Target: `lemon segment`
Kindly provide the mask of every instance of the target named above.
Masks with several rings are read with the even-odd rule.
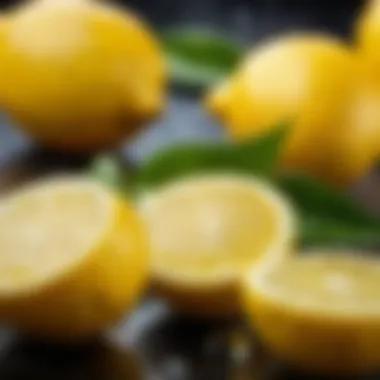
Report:
[[[128,204],[100,185],[90,180],[73,177],[51,179],[36,183],[3,198],[0,203],[0,317],[6,322],[29,334],[51,339],[75,340],[88,338],[100,332],[120,318],[137,299],[143,289],[147,275],[147,239],[142,223]]]
[[[380,280],[380,262],[374,258],[340,254],[335,252],[324,252],[302,257],[292,257],[279,264],[270,266],[261,271],[254,271],[246,280],[243,289],[244,306],[248,317],[265,345],[277,356],[285,361],[302,369],[316,372],[349,374],[374,370],[380,368],[380,289],[378,285]]]
[[[214,314],[236,311],[238,307],[236,292],[237,277],[249,266],[286,255],[294,233],[294,223],[291,209],[284,199],[271,188],[257,180],[227,175],[210,175],[189,178],[164,187],[149,194],[141,201],[141,210],[150,235],[152,250],[151,269],[158,290],[178,308],[187,312]]]

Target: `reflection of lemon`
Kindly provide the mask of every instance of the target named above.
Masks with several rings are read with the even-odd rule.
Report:
[[[143,287],[147,269],[147,258],[146,237],[141,223],[129,206],[100,185],[88,180],[77,178],[58,178],[33,185],[2,200],[0,206],[0,317],[24,331],[44,337],[72,340],[88,337],[99,332],[117,319],[135,302]]]
[[[90,368],[97,372],[90,372],[93,373],[97,373],[97,379],[118,379],[141,380],[145,379],[141,363],[136,353],[129,349],[112,344],[103,342],[97,349],[94,356],[89,358],[91,363]]]
[[[352,182],[365,174],[374,162],[368,139],[364,138],[351,146],[355,138],[347,137],[349,141],[345,141],[346,136],[358,136],[357,130],[366,128],[361,125],[352,125],[347,122],[347,108],[354,108],[352,96],[356,89],[358,77],[358,69],[354,56],[344,44],[331,38],[313,35],[289,36],[277,39],[255,50],[243,63],[236,74],[211,93],[207,99],[207,106],[225,125],[230,135],[236,139],[242,139],[252,136],[259,136],[283,121],[291,121],[291,129],[288,141],[284,151],[282,162],[285,167],[302,171],[319,177],[335,184],[344,184]]]
[[[261,272],[253,272],[244,288],[244,295],[246,310],[263,342],[279,357],[304,369],[323,372],[345,372],[364,371],[380,367],[380,290],[378,285],[380,277],[380,260],[340,255],[329,252],[325,254],[313,254],[303,257],[295,257]]]
[[[87,151],[103,148],[120,143],[122,138],[131,134],[145,122],[161,111],[164,102],[165,74],[163,57],[155,40],[146,26],[130,13],[103,3],[89,0],[47,1],[40,0],[28,3],[8,15],[0,41],[0,66],[2,74],[0,93],[3,108],[13,116],[27,132],[40,141],[54,148],[76,151]]]
[[[152,248],[152,271],[158,289],[178,307],[187,312],[210,314],[235,311],[237,307],[236,284],[239,275],[247,266],[285,255],[293,236],[293,224],[292,213],[284,199],[270,188],[255,180],[224,175],[212,175],[187,179],[160,189],[147,196],[142,202],[141,208],[150,232]]]

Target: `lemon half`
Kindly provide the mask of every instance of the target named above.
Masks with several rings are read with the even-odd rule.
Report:
[[[0,200],[0,317],[8,323],[27,333],[43,337],[70,340],[86,338],[98,333],[116,320],[135,302],[142,290],[147,276],[147,239],[142,223],[128,204],[120,199],[103,186],[90,180],[74,177],[62,177],[35,183]]]
[[[157,289],[182,311],[200,314],[217,314],[236,311],[238,307],[236,287],[240,274],[250,266],[286,255],[294,234],[294,225],[293,214],[289,205],[274,189],[258,180],[229,175],[209,175],[188,178],[162,188],[147,195],[141,202],[141,208],[150,236],[152,249],[151,268]]]
[[[293,257],[280,264],[266,268],[260,272],[256,271],[250,275],[243,292],[247,314],[265,345],[280,358],[303,369],[319,372],[351,374],[355,372],[369,371],[380,368],[380,260],[370,257],[362,257],[331,252],[324,252],[302,257]]]

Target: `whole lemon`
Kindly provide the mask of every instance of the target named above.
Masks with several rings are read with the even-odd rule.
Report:
[[[327,36],[311,34],[307,35],[288,35],[271,41],[254,50],[245,60],[234,75],[211,92],[206,99],[207,106],[225,125],[232,138],[243,139],[261,135],[278,126],[279,122],[290,121],[290,131],[281,160],[282,166],[287,169],[305,172],[334,184],[344,185],[354,181],[365,173],[373,163],[373,156],[368,147],[373,132],[362,138],[360,134],[361,126],[356,123],[368,120],[362,116],[364,93],[364,86],[359,86],[359,70],[354,53],[342,42]]]
[[[156,40],[146,26],[130,12],[107,4],[83,0],[42,0],[29,3],[11,11],[7,16],[0,40],[0,67],[2,75],[0,94],[2,105],[25,131],[44,144],[52,148],[67,151],[87,152],[109,147],[121,142],[123,138],[129,136],[162,110],[165,96],[166,78],[164,59]]]

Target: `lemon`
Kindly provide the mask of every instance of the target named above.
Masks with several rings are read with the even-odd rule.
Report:
[[[147,278],[147,238],[142,223],[130,206],[101,185],[88,179],[76,177],[57,177],[32,184],[2,199],[0,205],[0,318],[24,332],[44,338],[73,341],[89,338],[103,330],[118,319],[135,303],[142,291]]]
[[[357,20],[355,34],[356,46],[359,56],[369,75],[373,75],[373,77],[378,86],[380,86],[380,54],[378,50],[378,47],[380,43],[380,2],[377,0],[367,1],[367,4]]]
[[[52,148],[70,152],[89,152],[121,144],[124,138],[133,134],[163,109],[165,98],[166,76],[164,59],[155,37],[146,25],[129,11],[101,2],[87,0],[41,0],[29,2],[13,10],[4,16],[4,27],[0,29],[0,68],[2,75],[0,94],[2,108],[12,116],[20,127],[38,141]]]
[[[380,129],[380,118],[376,118],[376,129],[369,134],[359,132],[366,129],[366,117],[357,117],[354,124],[350,116],[359,107],[356,92],[364,91],[361,81],[359,65],[355,55],[343,42],[327,36],[311,34],[283,36],[270,41],[253,50],[233,75],[210,92],[206,99],[206,107],[220,119],[231,137],[238,140],[262,135],[286,121],[290,123],[289,138],[285,145],[281,160],[281,166],[286,169],[303,172],[338,186],[350,184],[365,175],[376,162],[372,148],[372,141]],[[367,97],[365,93],[359,97],[361,101]]]
[[[376,0],[374,1],[369,1],[358,19],[356,26],[355,34],[357,55],[358,55],[364,73],[375,89],[377,96],[377,107],[380,103],[380,55],[379,51],[380,41],[380,2]],[[380,139],[379,135],[372,138],[372,143],[376,146],[375,151],[377,154],[377,160],[379,159],[380,153]]]
[[[186,178],[149,193],[140,201],[140,209],[147,226],[151,243],[151,272],[158,292],[164,296],[181,312],[208,315],[235,313],[238,309],[237,281],[241,273],[248,267],[286,255],[294,234],[294,222],[292,210],[285,200],[270,187],[258,180],[229,175],[213,174]]]
[[[337,149],[340,149],[340,159],[337,158],[336,167],[340,169],[338,177],[342,179],[341,183],[350,184],[364,177],[376,165],[380,157],[380,87],[376,89],[376,84],[373,82],[363,81],[357,88],[350,102],[344,121],[346,131],[341,136]]]
[[[265,345],[280,358],[305,370],[328,373],[351,373],[378,369],[380,365],[380,289],[378,285],[380,280],[380,261],[375,258],[350,255],[326,251],[313,253],[303,257],[292,257],[279,264],[269,266],[260,272],[254,270],[245,282],[243,294],[245,307],[248,317]]]

